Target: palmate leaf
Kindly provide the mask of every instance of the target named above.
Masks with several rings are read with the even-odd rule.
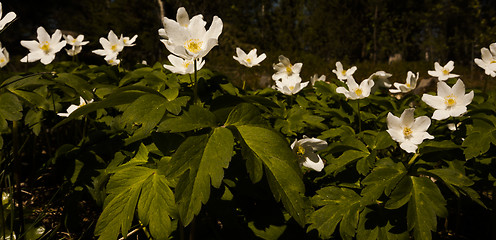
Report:
[[[414,239],[432,239],[432,235],[431,231],[436,231],[437,225],[437,216],[442,217],[447,217],[446,201],[437,186],[428,177],[422,177],[410,176],[402,179],[392,193],[391,198],[386,205],[386,208],[395,209],[400,207],[407,203],[408,203],[407,212],[407,220],[408,230],[413,232]],[[395,202],[389,205],[389,201]]]
[[[364,179],[362,180],[362,184],[365,186],[362,191],[361,194],[363,197],[361,201],[364,206],[377,203],[375,202],[383,193],[388,197],[392,191],[396,186],[399,181],[406,175],[407,171],[402,163],[396,163],[396,164],[391,161],[385,162],[384,159],[379,162],[383,163],[373,169],[371,173]]]
[[[240,134],[245,151],[250,151],[252,157],[256,159],[256,162],[262,162],[265,168],[265,172],[271,189],[276,200],[282,202],[286,209],[297,222],[301,225],[305,225],[305,211],[306,205],[303,197],[304,189],[304,185],[302,180],[301,171],[297,163],[296,155],[293,153],[285,139],[274,130],[258,126],[246,125],[240,125],[235,127]]]
[[[324,239],[330,238],[334,232],[338,224],[340,223],[340,234],[343,239],[351,239],[355,234],[355,230],[357,227],[360,212],[363,208],[360,202],[361,197],[353,191],[349,189],[330,186],[318,190],[316,195],[311,199],[313,205],[320,207],[322,207],[312,213],[309,219],[310,225],[307,230],[308,231],[315,229],[319,232],[319,236]]]
[[[181,176],[176,187],[176,192],[175,197],[179,210],[179,214],[184,225],[188,225],[192,221],[194,216],[200,212],[202,204],[204,204],[208,201],[210,194],[210,185],[219,188],[224,176],[224,168],[227,168],[231,159],[232,151],[234,144],[234,138],[230,130],[220,127],[214,129],[211,134],[205,134],[197,136],[192,136],[186,139],[179,147],[170,162],[171,166],[167,174],[171,177],[176,177]]]
[[[137,130],[135,130],[132,136],[125,140],[126,144],[130,144],[131,143],[149,136],[153,128],[159,123],[166,111],[166,107],[165,104],[167,100],[163,97],[159,96],[155,94],[145,94],[134,101],[124,112],[122,116],[122,120],[130,127],[135,125],[140,126]]]
[[[114,240],[118,238],[119,234],[126,236],[132,222],[137,205],[138,207],[138,215],[141,221],[145,225],[149,225],[152,236],[157,239],[166,239],[173,230],[170,218],[175,215],[174,202],[173,194],[168,185],[164,176],[158,174],[158,170],[139,166],[124,168],[117,172],[111,177],[107,187],[109,195],[102,213],[99,218],[95,228],[95,236],[99,236],[99,239],[106,240]]]
[[[189,109],[180,116],[176,118],[170,118],[162,122],[158,127],[158,132],[183,132],[205,128],[210,127],[217,127],[216,118],[213,113],[206,109],[198,106],[192,105]]]
[[[0,117],[10,121],[16,121],[21,119],[22,117],[22,106],[19,100],[14,94],[8,93],[3,93],[1,94],[0,95]]]

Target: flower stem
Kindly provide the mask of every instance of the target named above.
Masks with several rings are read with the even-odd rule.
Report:
[[[197,84],[198,86],[197,71],[198,71],[197,68],[197,62],[195,58],[194,60],[194,84],[193,88],[194,96],[194,104],[198,104],[198,88]]]
[[[408,167],[413,164],[419,155],[418,153],[415,153],[409,161],[407,165]]]
[[[361,121],[360,106],[359,101],[361,100],[357,99],[357,108],[358,124],[358,129],[360,133],[361,131]]]

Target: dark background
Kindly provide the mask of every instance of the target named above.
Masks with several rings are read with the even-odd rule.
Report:
[[[438,61],[443,65],[450,60],[455,60],[455,73],[464,73],[466,78],[474,78],[474,68],[478,79],[483,71],[473,64],[473,58],[480,58],[480,49],[496,41],[496,1],[482,0],[442,0],[438,1],[396,0],[355,0],[351,1],[333,0],[270,0],[252,1],[240,0],[174,1],[162,0],[164,15],[175,20],[177,8],[184,6],[191,17],[197,14],[203,14],[209,28],[213,15],[219,16],[224,22],[224,28],[219,40],[219,45],[207,55],[207,67],[239,77],[236,73],[240,68],[232,58],[238,46],[247,51],[256,47],[259,53],[266,52],[268,57],[259,69],[258,75],[271,75],[271,64],[277,61],[278,55],[283,54],[295,62],[304,62],[303,75],[324,74],[330,75],[336,61],[342,61],[346,68],[356,64],[360,67],[356,74],[366,76],[377,70],[386,70],[394,74],[396,70],[386,67],[389,56],[399,52],[405,62],[425,62],[424,69],[412,69],[413,67],[400,67],[398,81],[405,81],[406,69],[422,73],[433,68],[433,62]],[[157,30],[162,27],[159,0],[3,0],[3,15],[10,11],[15,11],[19,18],[0,34],[0,40],[11,54],[11,62],[6,68],[15,71],[22,71],[26,67],[17,61],[29,52],[20,45],[19,41],[36,39],[36,28],[42,25],[51,35],[57,28],[74,35],[83,34],[90,44],[84,47],[79,59],[89,64],[105,64],[102,57],[92,54],[91,50],[102,48],[97,39],[107,36],[109,30],[131,37],[139,34],[135,47],[125,49],[121,55],[124,65],[131,66],[145,59],[150,65],[158,61],[165,62],[169,53],[160,41]],[[71,60],[64,52],[57,54],[57,60]]]

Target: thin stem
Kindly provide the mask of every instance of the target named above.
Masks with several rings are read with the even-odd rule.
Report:
[[[361,120],[360,107],[360,103],[359,105],[360,100],[358,98],[357,100],[357,108],[358,124],[358,129],[360,133],[361,131]]]
[[[194,104],[198,104],[198,88],[197,84],[198,86],[197,71],[198,71],[197,68],[197,62],[195,58],[194,60],[194,84],[193,88],[194,94]]]
[[[407,165],[408,167],[412,165],[415,161],[419,155],[418,153],[415,153],[409,161]]]

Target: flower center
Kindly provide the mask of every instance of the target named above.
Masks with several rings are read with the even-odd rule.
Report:
[[[356,90],[354,91],[357,96],[361,96],[363,92],[361,88],[356,88],[358,89],[354,89]]]
[[[489,63],[491,64],[496,63],[496,60],[493,60]]]
[[[252,61],[249,57],[248,59],[247,57],[246,62],[251,63]]]
[[[5,58],[1,58],[0,61],[0,63],[3,63],[7,60]]]
[[[41,45],[41,50],[45,52],[46,53],[48,53],[50,50],[50,46],[48,42],[46,40],[42,46]]]
[[[406,138],[410,137],[413,132],[411,129],[412,128],[406,127],[404,127],[403,130],[404,137]]]
[[[448,70],[444,69],[443,68],[442,73],[445,75],[449,75],[450,72]]]
[[[298,146],[297,153],[297,155],[301,157],[304,156],[305,152],[305,148],[301,146]]]
[[[115,52],[117,51],[117,44],[115,44],[111,46],[111,50]]]
[[[406,83],[406,87],[410,88],[411,87],[410,83]]]
[[[293,73],[292,69],[292,65],[290,64],[286,67],[286,71],[288,75],[291,75]]]
[[[342,75],[346,75],[347,70],[342,70],[341,73]]]
[[[202,46],[203,42],[198,39],[191,39],[187,41],[186,40],[185,47],[188,51],[193,53],[196,54],[202,49]]]
[[[288,87],[290,91],[293,91],[295,87],[296,86],[290,86]]]
[[[451,94],[446,97],[445,98],[444,102],[446,106],[450,107],[456,105],[456,98],[457,97],[453,96],[453,94]]]
[[[185,61],[183,64],[183,66],[186,70],[192,62],[190,61]]]

